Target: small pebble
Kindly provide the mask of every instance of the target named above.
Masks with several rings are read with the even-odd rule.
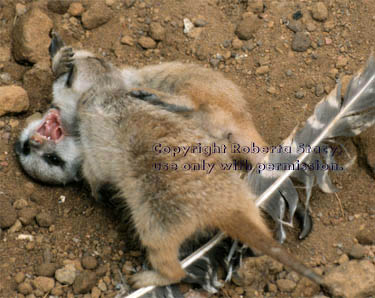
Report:
[[[55,274],[57,267],[58,266],[54,263],[43,263],[35,267],[35,269],[36,275],[41,276],[49,277],[53,277]]]
[[[20,200],[16,200],[13,204],[13,207],[18,210],[25,208],[27,205],[28,207],[28,204],[26,200],[24,199],[18,199]]]
[[[18,292],[20,292],[22,294],[27,295],[32,293],[33,289],[30,283],[28,282],[23,282],[19,284],[17,288]]]
[[[21,272],[18,272],[15,276],[15,278],[14,278],[17,284],[18,284],[22,283],[25,279],[25,273]]]
[[[276,281],[277,287],[278,287],[280,291],[285,292],[292,292],[296,287],[296,283],[294,281],[286,279],[280,279]]]
[[[93,256],[84,256],[81,261],[83,268],[91,270],[96,268],[98,264],[97,259]]]
[[[131,36],[127,35],[126,35],[122,37],[120,41],[121,43],[129,46],[133,46],[135,44],[134,40]]]
[[[156,48],[156,43],[152,38],[143,36],[138,40],[138,43],[142,48],[147,49],[152,49]]]
[[[305,97],[305,92],[302,90],[300,90],[295,93],[295,97],[298,99],[301,99]]]
[[[326,6],[323,2],[318,2],[314,5],[313,6],[312,11],[312,15],[313,19],[314,19],[321,22],[325,21],[328,17],[328,10]]]
[[[292,43],[292,50],[296,51],[297,52],[303,52],[307,50],[310,46],[311,44],[311,40],[309,34],[305,32],[297,32],[294,37]]]
[[[65,265],[64,267],[57,270],[56,269],[55,276],[56,280],[60,282],[62,284],[66,284],[70,285],[73,284],[76,278],[76,270],[74,265],[72,264],[67,264],[69,265]]]
[[[256,75],[263,75],[269,73],[270,69],[269,70],[269,66],[265,65],[267,66],[261,66],[256,69]]]
[[[51,214],[45,212],[41,212],[36,216],[36,220],[39,226],[42,227],[48,227],[53,224],[54,220],[54,219]]]
[[[363,246],[359,244],[355,244],[350,251],[349,254],[350,257],[356,259],[360,259],[364,257],[366,253],[366,248]]]
[[[323,84],[317,84],[315,87],[315,94],[317,97],[321,97],[323,95],[325,91],[324,92],[324,88]]]

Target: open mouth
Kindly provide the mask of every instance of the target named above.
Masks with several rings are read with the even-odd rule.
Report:
[[[64,136],[64,131],[61,125],[61,121],[60,114],[59,110],[55,109],[51,109],[45,117],[43,122],[37,130],[37,133],[41,136],[48,140],[52,140],[56,143],[60,141],[61,141]]]

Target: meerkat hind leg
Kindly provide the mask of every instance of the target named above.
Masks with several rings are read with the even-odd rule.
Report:
[[[139,288],[148,286],[152,285],[159,286],[163,286],[179,282],[186,276],[186,272],[182,268],[179,261],[178,257],[179,243],[172,244],[174,243],[168,239],[164,239],[160,243],[164,242],[163,245],[165,247],[152,247],[154,248],[147,247],[148,254],[148,258],[151,264],[155,271],[151,270],[141,272],[137,273],[130,277],[130,282],[134,288]]]

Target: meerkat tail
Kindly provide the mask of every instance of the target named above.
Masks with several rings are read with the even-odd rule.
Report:
[[[276,241],[272,239],[268,233],[264,233],[263,228],[255,222],[247,215],[241,211],[224,221],[224,226],[221,227],[222,231],[231,237],[240,241],[251,247],[256,249],[275,259],[276,260],[292,269],[303,276],[308,278],[319,285],[325,285],[323,277],[313,271],[302,263],[296,258],[290,254]]]

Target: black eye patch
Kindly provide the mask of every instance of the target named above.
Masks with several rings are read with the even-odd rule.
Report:
[[[21,141],[17,141],[14,146],[15,150],[17,155],[25,155],[25,156],[30,154],[30,145],[29,140],[28,140],[23,143]]]
[[[65,163],[66,162],[59,157],[59,156],[54,153],[48,153],[50,154],[45,154],[43,155],[43,159],[50,165],[64,167]]]

